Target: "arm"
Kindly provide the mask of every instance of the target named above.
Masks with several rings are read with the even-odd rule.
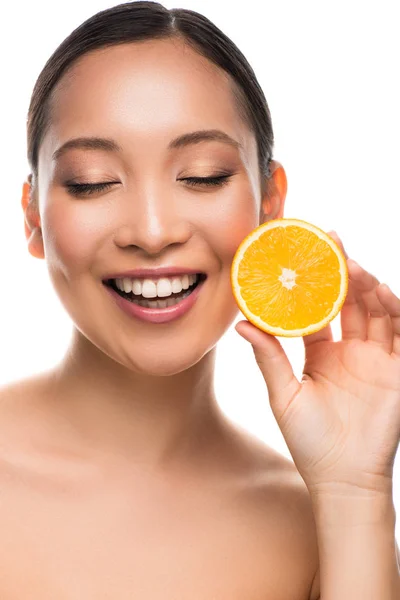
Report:
[[[314,584],[309,600],[355,600],[361,598],[365,600],[400,600],[400,553],[395,537],[395,523],[396,517],[392,499],[388,497],[367,498],[367,497],[354,498],[325,496],[313,499],[313,507],[316,523],[319,552],[319,570],[313,583],[320,580],[319,589]]]
[[[321,586],[321,600],[400,600],[400,574],[395,545],[395,513],[392,496],[393,466],[400,441],[400,299],[385,285],[355,262],[348,258],[349,288],[341,313],[342,339],[335,343],[330,325],[304,337],[305,361],[301,382],[296,376],[282,345],[276,337],[264,333],[248,322],[239,322],[235,329],[252,344],[256,360],[267,385],[270,405],[294,462],[311,495],[317,535]],[[344,254],[348,257],[339,239],[332,233]]]

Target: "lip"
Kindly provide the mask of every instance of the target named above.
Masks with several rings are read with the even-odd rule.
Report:
[[[148,269],[143,268],[130,270],[124,272],[114,273],[110,273],[103,278],[103,282],[111,279],[134,278],[151,278],[155,279],[163,277],[167,277],[176,275],[193,274],[201,273],[201,271],[189,268],[181,267],[176,266],[176,267],[170,266],[172,267],[163,267]]]
[[[111,295],[117,304],[127,315],[149,323],[158,324],[169,323],[181,317],[189,311],[195,305],[206,279],[199,283],[191,294],[176,305],[160,309],[143,307],[127,300],[121,296],[111,287],[105,284],[103,285]]]

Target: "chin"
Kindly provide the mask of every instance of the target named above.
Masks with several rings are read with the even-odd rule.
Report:
[[[184,348],[179,352],[171,352],[171,349],[162,352],[150,353],[142,353],[138,356],[134,356],[134,353],[122,357],[122,359],[116,359],[119,363],[134,373],[156,377],[165,377],[177,375],[198,365],[203,361],[209,359],[215,347],[215,346],[202,353],[196,351],[194,347],[185,349]]]

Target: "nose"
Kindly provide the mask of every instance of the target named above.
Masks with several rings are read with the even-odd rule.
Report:
[[[148,190],[141,193],[127,194],[122,203],[117,228],[114,235],[114,243],[120,247],[133,246],[142,250],[149,255],[158,255],[166,248],[172,245],[183,244],[192,236],[192,230],[188,218],[183,213],[173,195],[165,190]]]

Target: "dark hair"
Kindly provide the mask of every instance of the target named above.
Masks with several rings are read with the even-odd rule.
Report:
[[[249,63],[234,43],[206,17],[194,11],[183,9],[167,9],[158,2],[146,1],[135,1],[122,4],[100,12],[91,17],[74,30],[56,49],[45,65],[38,78],[34,87],[28,112],[27,129],[28,158],[34,182],[37,178],[39,147],[50,121],[50,104],[53,90],[62,77],[82,55],[91,51],[109,46],[146,40],[177,37],[182,39],[199,53],[221,68],[232,77],[235,84],[235,97],[242,115],[255,134],[257,142],[259,166],[262,177],[262,188],[265,189],[265,176],[269,177],[269,163],[272,158],[273,144],[273,132],[270,113],[264,94]]]

